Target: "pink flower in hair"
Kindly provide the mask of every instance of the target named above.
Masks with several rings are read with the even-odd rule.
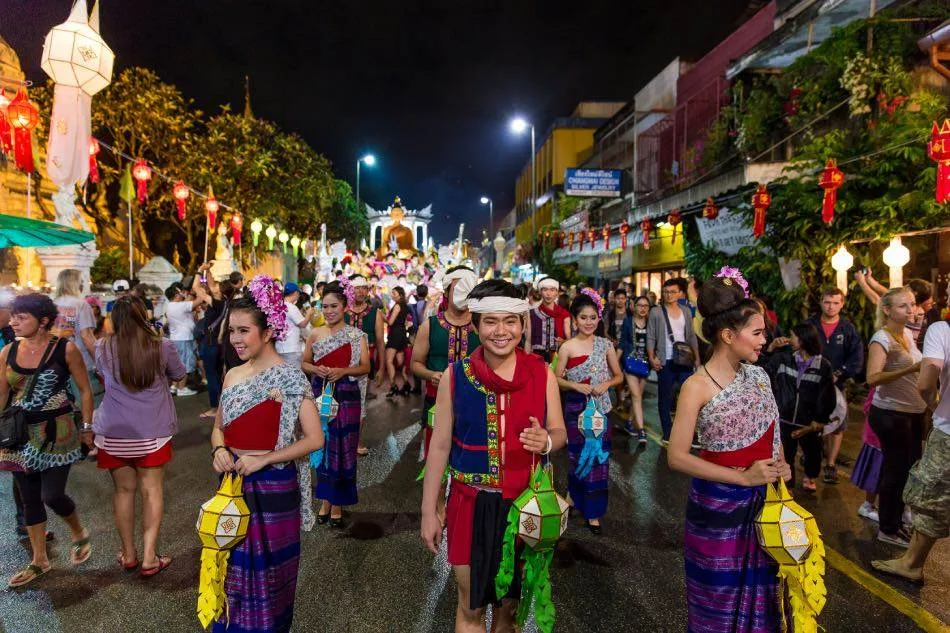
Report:
[[[248,285],[248,290],[256,305],[265,315],[267,324],[273,333],[276,340],[281,341],[285,338],[287,327],[287,307],[283,297],[283,293],[280,284],[270,277],[265,275],[256,275]]]
[[[720,270],[714,277],[735,281],[734,282],[741,287],[746,298],[749,298],[748,283],[739,269],[734,267],[724,266]]]
[[[595,304],[598,314],[598,318],[602,317],[603,312],[604,308],[604,301],[600,295],[594,290],[590,288],[583,288],[580,292],[586,295],[592,299]]]
[[[338,276],[338,281],[345,296],[347,301],[347,307],[352,308],[356,305],[356,291],[351,281],[344,275],[342,274]]]

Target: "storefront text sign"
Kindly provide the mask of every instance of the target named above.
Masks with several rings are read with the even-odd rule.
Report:
[[[590,169],[567,168],[565,176],[564,190],[567,196],[602,197],[621,197],[622,170]]]
[[[733,212],[726,208],[721,208],[716,219],[710,220],[702,218],[697,218],[697,225],[699,230],[701,242],[708,247],[713,247],[726,254],[735,254],[742,248],[753,244],[754,240],[751,227],[746,223],[742,214]]]

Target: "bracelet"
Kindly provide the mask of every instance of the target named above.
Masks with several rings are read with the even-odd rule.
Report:
[[[543,455],[547,455],[551,452],[553,445],[553,443],[550,434],[548,434],[547,437],[545,450],[540,453]]]
[[[220,450],[226,450],[226,446],[222,445],[220,445],[213,448],[211,455],[214,457],[217,451]]]
[[[89,423],[85,422],[82,425],[82,430],[85,431],[90,431],[93,429],[93,425]]]

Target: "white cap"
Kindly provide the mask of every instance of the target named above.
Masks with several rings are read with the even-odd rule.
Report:
[[[128,280],[123,279],[115,280],[112,286],[114,292],[124,291],[128,291],[130,288],[130,284]]]
[[[312,295],[313,293],[313,289],[312,285],[308,284],[304,284],[301,289],[302,291],[308,295]]]

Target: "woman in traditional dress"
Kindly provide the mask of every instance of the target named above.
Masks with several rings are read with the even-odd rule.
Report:
[[[689,632],[769,633],[783,630],[777,578],[778,565],[757,542],[755,520],[764,505],[766,484],[791,476],[789,465],[783,461],[778,424],[779,413],[766,371],[754,365],[765,343],[765,320],[754,301],[747,299],[744,279],[736,269],[723,269],[719,276],[703,285],[697,305],[703,316],[703,333],[712,346],[711,358],[682,386],[668,450],[669,467],[694,476],[687,506],[684,550]],[[689,451],[696,430],[702,450],[698,456]]]
[[[323,446],[324,439],[308,381],[300,369],[286,364],[277,353],[273,342],[284,334],[286,309],[280,285],[266,276],[256,276],[248,285],[246,297],[231,303],[227,325],[229,340],[244,363],[231,369],[225,376],[219,409],[211,438],[214,470],[219,473],[233,472],[243,476],[242,492],[251,514],[246,538],[232,550],[225,582],[225,592],[228,604],[221,619],[214,623],[214,632],[239,631],[282,632],[291,631],[300,549],[300,529],[310,530],[314,521],[311,505],[309,454]]]
[[[324,524],[329,520],[331,527],[343,527],[342,507],[357,504],[357,459],[361,414],[361,385],[365,385],[370,369],[369,349],[365,334],[359,329],[345,324],[344,315],[348,301],[347,292],[351,288],[347,282],[346,288],[335,282],[325,286],[322,297],[323,313],[327,324],[314,330],[307,339],[302,366],[303,371],[310,376],[313,395],[319,399],[327,382],[332,384],[333,397],[339,405],[336,415],[329,420],[327,426],[326,448],[317,470],[318,481],[314,493],[315,497],[323,502],[317,517],[317,523]]]
[[[578,428],[579,417],[586,407],[589,398],[593,398],[596,406],[606,419],[612,407],[608,390],[620,384],[623,379],[616,353],[609,339],[593,335],[600,321],[603,310],[603,301],[594,290],[585,288],[572,301],[570,310],[576,335],[561,345],[558,351],[556,375],[562,393],[563,413],[568,436],[568,451],[570,467],[568,475],[569,501],[582,515],[589,530],[596,535],[601,533],[600,517],[606,513],[609,462],[595,463],[586,475],[578,478],[577,469],[585,443],[584,433]],[[606,424],[601,438],[603,450],[609,453],[611,444],[611,428]]]

